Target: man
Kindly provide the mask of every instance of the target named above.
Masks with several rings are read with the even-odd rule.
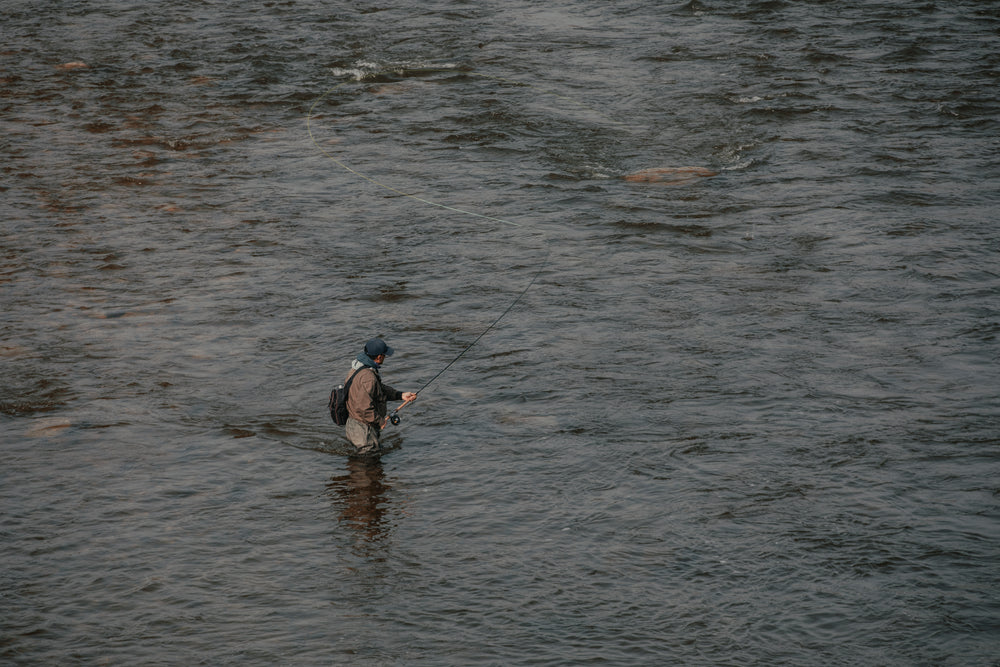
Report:
[[[380,451],[380,435],[386,421],[388,400],[414,401],[417,393],[399,391],[390,386],[383,384],[379,371],[387,356],[391,356],[395,351],[380,338],[368,340],[363,350],[352,363],[352,371],[347,377],[355,377],[349,389],[346,403],[349,417],[345,429],[346,436],[356,448],[358,455],[378,455]]]

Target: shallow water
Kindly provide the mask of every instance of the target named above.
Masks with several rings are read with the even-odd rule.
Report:
[[[255,3],[243,8],[187,0],[165,7],[109,2],[9,3],[3,19],[0,82],[3,235],[0,418],[3,560],[1,658],[12,664],[657,664],[992,665],[1000,654],[998,322],[998,82],[1000,13],[987,4],[624,2],[334,5],[301,1]],[[378,466],[355,462],[323,407],[363,340],[381,334],[397,349],[383,374],[404,391],[423,386],[501,315],[538,275],[516,306],[405,411]],[[719,172],[673,185],[624,181],[640,169],[690,166]]]

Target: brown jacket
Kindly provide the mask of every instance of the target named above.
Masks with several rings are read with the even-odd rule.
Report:
[[[387,400],[401,400],[402,393],[390,386],[383,384],[377,371],[369,367],[358,370],[349,389],[347,401],[347,406],[349,417],[366,424],[381,428],[387,414]],[[352,369],[347,378],[356,372]]]

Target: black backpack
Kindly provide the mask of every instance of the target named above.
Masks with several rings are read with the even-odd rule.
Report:
[[[357,369],[350,377],[345,384],[339,385],[332,390],[328,405],[331,417],[335,424],[343,427],[347,422],[348,416],[347,401],[349,389],[354,378],[361,369]]]

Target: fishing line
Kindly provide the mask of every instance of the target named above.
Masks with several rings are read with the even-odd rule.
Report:
[[[506,219],[479,213],[433,201],[401,190],[355,169],[338,159],[319,144],[312,130],[312,120],[316,117],[315,110],[320,103],[336,91],[353,82],[345,81],[330,88],[317,98],[310,107],[306,119],[308,133],[313,143],[320,152],[344,170],[398,196],[406,197],[421,203],[457,213],[516,227],[523,227],[522,224]],[[428,387],[458,361],[505,317],[509,314],[536,282],[547,265],[550,252],[546,252],[542,262],[527,285],[498,317],[493,320],[477,337],[436,374],[414,393],[418,394]],[[359,82],[366,78],[390,72],[402,76],[409,72],[448,72],[480,77],[522,86],[535,87],[524,83],[495,76],[446,68],[436,69],[421,68],[406,70],[399,69],[374,71],[355,80]],[[398,411],[409,403],[404,403],[389,413],[388,420],[395,425],[399,423]],[[590,110],[606,118],[602,113],[563,96],[549,92],[554,97],[569,101],[576,105]]]
[[[317,141],[313,134],[311,122],[314,115],[313,111],[318,104],[336,90],[351,83],[351,81],[346,81],[329,89],[314,101],[307,116],[307,129],[310,137],[316,147],[327,157],[343,169],[377,186],[402,196],[415,200],[424,204],[475,217],[521,228],[521,224],[504,219],[486,215],[436,202],[405,192],[358,171],[340,161],[324,149]],[[384,72],[374,72],[369,76],[376,76]],[[431,70],[435,71],[455,71],[453,70]]]

